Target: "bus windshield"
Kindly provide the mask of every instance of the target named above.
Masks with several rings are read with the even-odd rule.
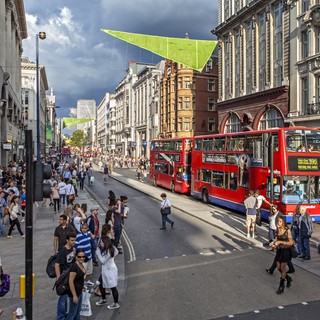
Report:
[[[319,131],[311,130],[302,130],[296,129],[298,130],[286,130],[285,133],[286,147],[287,151],[296,152],[320,152],[320,133]]]
[[[319,176],[283,176],[283,182],[282,203],[287,204],[312,203],[320,203],[319,190]]]

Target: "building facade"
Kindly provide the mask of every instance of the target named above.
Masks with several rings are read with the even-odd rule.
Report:
[[[32,134],[34,143],[34,153],[36,153],[37,147],[36,145],[37,141],[37,111],[36,113],[37,105],[36,78],[36,64],[28,59],[29,58],[23,56],[21,66],[21,98],[23,109],[24,126],[27,130],[32,130]],[[41,154],[44,155],[46,146],[45,136],[46,132],[47,108],[47,101],[46,92],[49,88],[46,73],[45,67],[39,65],[39,96],[40,134]]]
[[[288,1],[284,9],[290,17],[291,30],[296,30],[295,37],[291,40],[290,47],[290,62],[291,66],[290,79],[290,108],[286,122],[310,127],[320,127],[320,0],[310,0],[308,1]]]
[[[150,141],[158,137],[159,111],[160,82],[163,74],[164,66],[164,60],[161,60],[157,65],[146,65],[137,75],[137,80],[132,86],[132,94],[133,98],[132,105],[132,116],[134,129],[133,136],[131,143],[131,149],[133,156],[138,157],[142,156],[150,158]]]
[[[218,37],[219,43],[218,47],[219,53],[219,94],[217,106],[218,114],[218,132],[234,132],[246,130],[263,129],[274,127],[282,127],[289,110],[289,104],[290,98],[289,94],[290,74],[296,50],[292,47],[292,33],[293,27],[290,23],[291,19],[291,6],[295,7],[299,2],[287,0],[218,0],[218,19],[219,25],[212,31]]]
[[[206,134],[216,132],[217,119],[216,104],[218,93],[217,59],[211,57],[206,66],[202,72],[198,72],[179,63],[174,62],[170,60],[166,60],[163,75],[160,86],[160,121],[159,138],[192,137],[195,135]]]
[[[0,2],[0,95],[0,157],[1,165],[6,166],[10,160],[16,160],[24,156],[24,135],[23,112],[21,104],[21,74],[20,69],[21,65],[22,45],[22,40],[27,38],[27,27],[25,17],[24,2],[17,0],[4,0]]]

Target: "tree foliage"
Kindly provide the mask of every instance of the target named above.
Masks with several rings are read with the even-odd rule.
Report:
[[[70,139],[70,145],[73,147],[77,147],[82,148],[88,145],[88,138],[84,131],[79,130],[75,130],[77,131],[74,131]]]

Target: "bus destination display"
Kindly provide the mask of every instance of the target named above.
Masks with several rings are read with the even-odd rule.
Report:
[[[319,157],[298,157],[290,156],[288,157],[289,171],[318,171],[319,169]]]

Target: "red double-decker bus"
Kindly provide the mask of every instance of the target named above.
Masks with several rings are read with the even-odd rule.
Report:
[[[155,186],[161,186],[174,192],[183,193],[190,193],[191,165],[191,158],[192,138],[169,138],[171,139],[152,140],[150,150],[150,179]]]
[[[234,210],[245,212],[243,201],[247,197],[249,190],[257,190],[271,202],[278,205],[280,211],[287,216],[287,221],[291,222],[293,214],[296,210],[298,205],[304,204],[314,221],[320,222],[320,130],[302,127],[289,127],[287,128],[277,128],[261,131],[252,131],[237,133],[197,136],[193,138],[191,184],[191,194],[195,197],[204,201],[227,207]],[[262,211],[263,218],[267,218],[270,213],[269,208],[263,204]]]

